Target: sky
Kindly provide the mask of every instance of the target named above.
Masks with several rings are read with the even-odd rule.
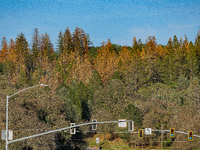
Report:
[[[15,40],[18,34],[23,33],[29,44],[31,44],[33,33],[35,28],[38,28],[40,34],[48,33],[55,48],[57,43],[58,35],[60,31],[64,32],[68,26],[72,34],[77,26],[81,28],[89,34],[90,38],[93,43],[93,46],[100,46],[102,41],[106,42],[108,38],[113,43],[123,45],[132,46],[132,42],[134,35],[138,41],[139,38],[144,44],[148,36],[155,36],[158,45],[159,44],[166,45],[169,39],[174,37],[175,34],[179,40],[181,36],[184,40],[184,35],[186,34],[188,40],[194,42],[197,34],[200,29],[200,0],[0,0],[0,39],[2,40],[4,35],[9,42],[11,38]]]

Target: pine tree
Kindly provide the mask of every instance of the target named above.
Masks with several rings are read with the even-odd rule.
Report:
[[[89,35],[88,34],[84,34],[86,33],[80,28],[76,27],[74,32],[73,35],[73,40],[74,48],[75,52],[79,54],[80,56],[84,56],[83,55],[88,53],[88,45],[91,44],[92,44],[89,38]]]
[[[180,44],[175,34],[172,42],[173,48],[175,52],[175,56],[179,47],[180,49]]]
[[[52,59],[53,55],[51,54],[54,54],[53,45],[51,42],[51,40],[48,34],[46,32],[43,36],[42,34],[41,40],[42,44],[41,42],[41,53],[42,57],[46,57],[47,55],[48,59],[52,60],[53,58]]]
[[[41,38],[39,34],[38,28],[36,28],[35,27],[34,32],[32,39],[32,47],[31,51],[33,55],[33,59],[34,63],[36,62],[39,56],[39,54],[41,50],[40,47],[41,49],[41,44],[40,46],[41,42]]]
[[[57,50],[58,54],[62,54],[64,50],[64,46],[62,45],[64,45],[63,40],[63,34],[61,30],[58,35],[58,38],[57,43],[58,41],[57,46]]]
[[[66,54],[70,54],[72,50],[73,52],[74,50],[73,45],[72,36],[68,27],[67,28],[64,33],[63,36],[63,53]]]
[[[195,48],[199,50],[200,50],[200,29],[199,32],[198,32],[196,37],[195,40]]]
[[[174,81],[174,80],[176,76],[175,63],[174,65],[175,61],[175,54],[173,46],[173,43],[171,38],[169,38],[169,40],[167,44],[168,45],[164,47],[164,56],[159,60],[157,64],[159,64],[159,68],[158,70],[163,82],[168,83]]]
[[[17,61],[21,64],[19,65],[24,65],[28,60],[29,50],[28,46],[28,42],[27,42],[25,37],[23,33],[22,33],[18,35],[16,39],[15,50],[16,48],[17,56]]]
[[[195,47],[191,41],[188,46],[188,51],[186,53],[186,62],[187,60],[186,65],[187,71],[185,75],[186,75],[191,78],[195,77],[198,73],[198,69],[199,65],[197,55],[195,49]]]
[[[8,48],[7,41],[5,37],[4,36],[1,44],[0,55],[0,75],[2,71],[3,74],[8,74],[9,70],[8,72],[9,68],[8,57],[9,52],[8,54]]]
[[[197,54],[198,61],[200,61],[200,29],[199,32],[198,32],[196,37],[195,40],[195,50]]]
[[[18,81],[17,79],[17,84],[20,88],[20,86],[24,86],[27,82],[29,72],[28,74],[28,71],[30,71],[28,67],[29,67],[29,62],[31,61],[29,55],[30,52],[29,51],[28,42],[27,42],[25,37],[23,33],[22,33],[18,35],[16,39],[15,46],[16,51],[17,55],[17,63],[18,61],[17,70],[17,75]]]
[[[8,56],[9,64],[8,62],[9,68],[8,67],[9,77],[14,84],[16,84],[16,73],[15,75],[16,71],[15,73],[18,64],[17,59],[17,53],[15,47],[15,43],[12,39],[12,37],[9,43],[9,52]]]
[[[83,50],[81,46],[81,36],[80,38],[81,34],[81,29],[77,27],[74,32],[73,35],[73,41],[74,49],[75,53],[78,53],[81,57],[84,53]]]
[[[17,64],[17,53],[15,45],[15,43],[12,39],[12,37],[9,43],[9,51],[8,58],[12,63],[13,64]]]
[[[135,55],[139,49],[139,46],[135,36],[134,36],[133,40],[132,51],[133,55]]]
[[[7,41],[5,37],[4,36],[1,44],[1,48],[2,47],[0,51],[0,62],[3,63],[7,60],[8,54],[8,48]]]

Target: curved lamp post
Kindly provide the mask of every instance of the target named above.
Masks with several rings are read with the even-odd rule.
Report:
[[[41,85],[32,86],[19,91],[20,92],[17,92],[14,94],[10,96],[7,95],[6,100],[7,98],[6,107],[6,150],[8,150],[8,99],[13,96],[25,90],[36,87],[41,86],[48,86],[50,85],[39,84]]]

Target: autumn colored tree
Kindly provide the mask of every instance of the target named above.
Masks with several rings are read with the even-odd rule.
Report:
[[[7,60],[8,54],[8,48],[7,41],[5,37],[4,36],[1,44],[0,55],[0,62],[3,63]]]
[[[133,40],[132,51],[133,55],[137,54],[137,51],[139,51],[139,46],[135,36],[134,36]]]
[[[122,63],[123,67],[126,68],[131,64],[132,60],[131,52],[128,50],[127,46],[123,46],[125,47],[122,47],[122,49],[119,54],[119,57],[118,57]]]
[[[51,40],[48,34],[46,32],[43,36],[42,34],[41,41],[41,55],[40,53],[41,57],[48,57],[49,59],[53,59],[52,56],[54,55],[52,55],[54,52],[53,47],[53,43],[52,45]]]
[[[146,49],[147,57],[153,58],[157,56],[157,52],[156,49],[157,43],[154,35],[153,37],[151,36],[150,35],[146,41]]]
[[[75,28],[75,30],[73,34],[73,39],[74,49],[76,53],[77,51],[80,56],[83,56],[83,54],[88,53],[88,47],[89,43],[92,43],[89,41],[89,37],[88,33],[87,36],[84,31],[80,28],[76,27],[78,28]]]
[[[8,51],[9,49],[8,57],[8,61],[6,63],[7,67],[8,77],[14,85],[16,85],[17,79],[18,78],[17,75],[18,74],[17,70],[19,63],[18,65],[17,57],[17,53],[15,45],[15,42],[11,39],[9,43]]]
[[[96,59],[95,65],[95,69],[97,70],[101,77],[103,82],[104,83],[108,82],[111,77],[111,76],[114,72],[117,67],[118,62],[116,54],[114,51],[110,51],[111,47],[112,49],[112,45],[109,40],[106,45],[107,46],[102,46],[99,50],[98,55]]]
[[[39,130],[35,131],[19,131],[16,128],[28,129],[34,126],[35,128],[53,130],[69,126],[72,121],[78,124],[89,121],[94,118],[100,121],[113,120],[117,120],[122,117],[128,119],[135,120],[135,130],[146,127],[161,130],[161,129],[168,130],[172,126],[183,131],[193,130],[198,135],[200,126],[199,122],[200,94],[199,68],[200,56],[200,30],[196,36],[195,43],[189,42],[186,36],[182,39],[178,40],[176,36],[169,39],[166,45],[157,44],[156,40],[154,36],[149,36],[144,44],[134,37],[132,47],[116,44],[112,44],[109,39],[100,46],[91,46],[89,35],[80,28],[76,28],[72,35],[68,27],[64,32],[59,32],[58,36],[57,51],[55,52],[49,36],[47,33],[39,35],[38,29],[36,28],[33,35],[31,47],[30,49],[25,37],[22,33],[17,36],[16,41],[10,40],[9,45],[4,37],[1,44],[0,53],[0,106],[3,110],[0,114],[0,127],[5,127],[5,97],[26,87],[43,83],[50,86],[43,89],[33,89],[22,94],[16,95],[9,105],[13,111],[9,112],[10,126],[17,138],[39,133]],[[88,144],[85,142],[73,142],[74,139],[79,138],[85,139],[86,135],[84,132],[79,132],[75,135],[71,135],[67,132],[60,132],[58,133],[26,140],[27,146],[23,146],[20,142],[9,146],[13,149],[18,149],[22,147],[25,149],[80,149]],[[173,141],[169,137],[168,133],[163,133],[163,138],[160,138],[160,133],[156,133],[149,137],[144,137],[143,142],[146,146],[150,145],[150,141],[160,141],[153,143],[158,146],[163,139],[163,144],[167,148],[180,148],[184,147],[190,149],[198,146],[198,142],[187,142],[185,135],[177,134]],[[142,144],[142,140],[131,134],[113,134],[113,132],[120,132],[128,129],[120,129],[115,125],[98,125],[98,130],[108,132],[125,139],[128,144]],[[87,131],[91,129],[86,126],[77,129]],[[40,146],[36,143],[48,143],[51,146]],[[5,141],[0,141],[0,150],[5,143]],[[185,141],[184,143],[176,142],[177,141]],[[77,147],[71,147],[74,143]]]

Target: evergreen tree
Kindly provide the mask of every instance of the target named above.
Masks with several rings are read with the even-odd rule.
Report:
[[[170,37],[169,40],[166,47],[165,46],[164,57],[163,62],[161,62],[160,71],[161,71],[160,73],[162,77],[162,80],[166,83],[174,81],[175,77],[176,77],[176,73],[174,65],[175,61],[175,55],[173,45],[173,43]]]
[[[42,57],[46,57],[46,56],[51,60],[53,60],[53,53],[54,55],[53,44],[52,45],[51,40],[48,34],[46,32],[43,36],[42,34],[41,40],[42,44],[41,42],[41,53]]]
[[[63,40],[63,34],[61,30],[58,35],[58,38],[57,43],[58,41],[57,46],[57,52],[58,54],[62,54],[64,50],[64,46],[62,45],[64,45]]]
[[[77,83],[76,81],[72,81],[71,85],[70,83],[69,92],[69,98],[72,102],[78,109],[81,113],[82,119],[86,120],[90,120],[91,115],[90,111],[91,111],[89,103],[90,104],[92,101],[92,97],[91,93],[85,84],[82,82]]]
[[[68,27],[67,28],[64,33],[63,36],[63,50],[64,54],[70,54],[71,51],[74,51],[73,45],[72,36]]]
[[[195,48],[194,46],[195,50],[195,51],[197,55],[198,62],[200,62],[200,29],[199,32],[198,32],[196,37],[195,40]],[[198,69],[199,71],[200,69],[200,64]]]
[[[80,28],[76,27],[74,32],[73,35],[73,43],[75,52],[77,52],[80,56],[84,56],[83,55],[88,53],[88,48],[89,50],[88,46],[89,44],[93,44],[92,43],[89,38],[89,34],[85,34],[85,32]]]
[[[38,28],[36,28],[35,27],[34,32],[32,39],[32,49],[31,49],[33,56],[33,60],[35,64],[39,56],[39,54],[41,50],[40,47],[41,49],[41,44],[40,46],[41,42],[41,38],[39,34]]]
[[[195,40],[195,48],[199,53],[200,51],[200,29],[199,32],[198,32],[196,37]]]
[[[82,43],[81,38],[81,31],[82,29],[77,27],[74,32],[73,35],[73,41],[74,49],[75,53],[77,53],[81,56],[84,54],[81,44]]]
[[[179,47],[180,49],[180,44],[175,34],[174,36],[172,44],[175,52],[175,55],[178,49]]]
[[[28,54],[29,56],[29,51],[28,42],[27,42],[25,37],[23,33],[22,33],[18,35],[16,39],[15,50],[16,48],[17,56],[17,61],[19,65],[19,69],[20,68],[23,66],[24,68],[24,70],[29,60]],[[21,69],[18,70],[18,71],[19,72]]]
[[[126,118],[128,120],[134,120],[134,125],[138,127],[139,128],[142,126],[143,116],[142,114],[137,107],[136,108],[133,104],[129,104],[124,110],[121,115],[122,118]]]
[[[197,54],[195,50],[195,47],[192,42],[190,42],[188,48],[188,50],[186,54],[186,62],[187,60],[186,65],[187,65],[186,67],[188,72],[186,73],[187,77],[193,78],[191,77],[197,76],[199,71],[198,70],[199,66]]]
[[[103,87],[103,83],[100,75],[97,70],[93,70],[92,73],[92,75],[89,81],[88,86],[89,90],[93,93],[94,93],[99,90],[99,89]]]

